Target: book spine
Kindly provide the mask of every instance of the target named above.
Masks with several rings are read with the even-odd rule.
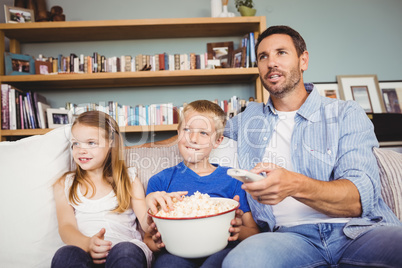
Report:
[[[250,44],[250,67],[257,67],[255,51],[255,39],[254,32],[250,32],[249,36]]]
[[[14,88],[10,88],[9,93],[9,108],[10,126],[10,130],[15,130],[17,129],[16,122],[16,109],[15,94],[15,90]]]
[[[20,97],[22,93],[18,91],[16,91],[15,94],[15,101],[16,117],[16,121],[17,129],[22,129],[21,121],[20,104]]]
[[[28,98],[27,96],[24,96],[24,105],[25,109],[24,113],[26,116],[26,120],[27,118],[26,122],[27,128],[31,129],[33,128],[32,123],[30,119],[29,109]]]
[[[37,128],[35,122],[35,114],[33,109],[33,105],[31,93],[29,91],[27,94],[28,110],[29,118],[31,123],[32,129],[36,129]]]
[[[2,112],[1,116],[2,120],[2,129],[7,130],[9,129],[9,88],[8,84],[2,84],[1,87],[1,92],[2,108]]]
[[[26,116],[24,110],[25,109],[24,106],[24,101],[23,103],[24,95],[22,94],[18,97],[20,97],[20,105],[19,109],[20,107],[21,123],[21,129],[27,129],[26,120]]]

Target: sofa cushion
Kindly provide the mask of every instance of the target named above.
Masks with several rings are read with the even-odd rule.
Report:
[[[2,267],[50,267],[50,262],[56,250],[63,245],[58,233],[58,229],[55,205],[53,197],[52,184],[65,172],[71,169],[71,156],[69,146],[70,126],[65,126],[54,130],[44,135],[33,136],[14,142],[0,142],[0,165],[1,169],[0,206],[1,223],[0,234],[0,258]]]
[[[125,154],[125,160],[128,167],[135,166],[137,169],[137,175],[141,180],[146,191],[148,179],[162,170],[180,163],[184,159],[180,156],[176,140],[170,140],[169,143],[162,143],[146,144],[142,146],[135,146],[127,148]],[[222,165],[222,166],[237,167],[236,141],[226,138],[222,142],[219,147],[213,150],[210,155],[210,162]]]
[[[374,152],[377,159],[378,164],[380,172],[380,176],[382,187],[382,196],[385,202],[402,222],[402,154],[396,152],[391,150],[384,149],[378,148],[374,148]]]

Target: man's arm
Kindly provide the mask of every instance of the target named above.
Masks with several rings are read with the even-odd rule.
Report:
[[[273,164],[264,163],[260,163],[251,171],[255,173],[267,172],[267,178],[257,182],[246,183],[242,187],[253,196],[252,197],[262,203],[272,205],[277,204],[287,197],[293,197],[299,201],[331,217],[357,217],[361,215],[362,208],[360,201],[360,195],[355,185],[350,181],[345,179],[341,179],[334,181],[321,181],[313,179],[298,173],[289,171]]]

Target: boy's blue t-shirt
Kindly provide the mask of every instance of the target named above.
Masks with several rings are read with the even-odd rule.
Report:
[[[201,177],[189,168],[182,162],[175,166],[164,170],[163,170],[149,179],[147,190],[147,194],[157,191],[173,192],[180,191],[188,191],[188,195],[192,195],[197,191],[203,194],[206,193],[212,197],[217,197],[232,198],[236,195],[239,195],[240,199],[240,208],[244,213],[250,211],[246,196],[246,192],[241,188],[242,182],[238,181],[227,174],[228,167],[224,167],[213,164],[217,167],[215,171],[209,175]]]

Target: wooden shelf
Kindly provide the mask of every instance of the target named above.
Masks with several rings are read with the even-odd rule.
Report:
[[[195,84],[214,84],[249,83],[254,82],[258,77],[258,68],[223,68],[221,69],[187,70],[185,71],[154,71],[132,72],[106,73],[76,74],[35,75],[0,76],[1,82],[9,84],[19,88],[23,88],[26,90],[43,90],[48,89],[55,90],[60,89],[83,88],[101,88],[124,87],[149,86],[184,85]]]
[[[177,124],[172,124],[174,125],[161,125],[139,126],[132,126],[120,127],[120,131],[124,133],[131,133],[148,132],[171,131],[176,131],[178,126]],[[54,129],[20,129],[16,130],[1,130],[1,133],[3,137],[23,136],[42,135],[47,133]]]
[[[44,22],[40,22],[19,24],[0,24],[0,31],[3,31],[6,37],[17,40],[21,43],[69,42],[86,41],[117,40],[124,40],[166,38],[216,37],[229,36],[241,36],[252,31],[257,32],[261,32],[261,27],[265,27],[265,17],[235,17],[231,18],[190,18],[166,19],[115,20],[95,21]],[[263,20],[264,25],[260,25]]]
[[[88,41],[153,39],[207,37],[231,37],[236,36],[241,37],[253,31],[256,37],[266,28],[266,19],[263,15],[259,17],[202,18],[154,19],[126,20],[88,21],[42,22],[15,24],[0,23],[0,82],[12,85],[25,91],[46,90],[58,91],[72,89],[108,88],[150,86],[194,85],[207,84],[237,84],[242,83],[255,84],[255,97],[257,101],[263,101],[263,88],[260,81],[257,68],[225,68],[201,70],[171,71],[155,71],[81,74],[27,75],[4,76],[4,64],[5,38],[9,39],[9,52],[21,54],[21,44],[28,43],[73,42],[84,42]],[[6,140],[7,137],[12,138],[34,135],[41,135],[47,133],[51,129],[5,130],[0,130],[0,140]],[[177,130],[177,125],[164,125],[160,126],[130,126],[121,128],[122,132],[138,132],[173,131]]]

